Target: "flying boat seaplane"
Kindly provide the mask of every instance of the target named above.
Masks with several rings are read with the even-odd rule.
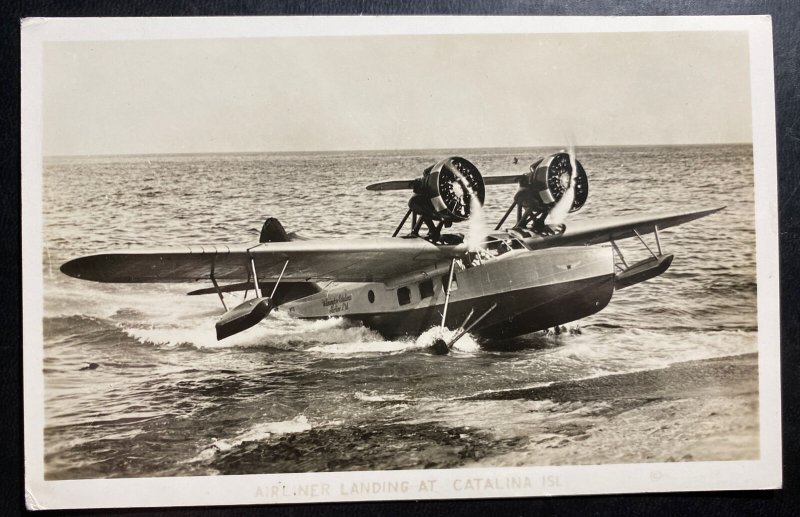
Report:
[[[170,249],[116,251],[76,258],[60,266],[64,274],[84,280],[115,283],[208,282],[208,287],[192,291],[188,295],[218,295],[224,311],[216,325],[217,340],[224,339],[259,324],[276,308],[302,320],[339,317],[358,322],[388,337],[416,336],[435,326],[449,329],[450,339],[437,338],[431,351],[445,354],[467,331],[479,337],[503,339],[555,327],[595,314],[608,304],[615,290],[626,288],[662,274],[669,268],[674,255],[663,253],[659,231],[712,214],[725,207],[678,213],[622,216],[566,224],[566,214],[582,209],[589,195],[587,172],[571,153],[561,151],[534,162],[526,173],[483,177],[475,165],[463,157],[449,157],[429,167],[417,179],[381,182],[367,186],[370,191],[410,190],[407,212],[391,237],[307,239],[286,231],[276,218],[266,219],[258,242],[239,246],[209,245]],[[488,185],[519,184],[513,200],[493,230],[478,237],[452,231],[455,224],[467,222],[481,210]],[[650,254],[643,260],[628,264],[616,241],[636,238]],[[242,303],[229,309],[224,293],[244,292]],[[514,211],[516,222],[505,224]]]

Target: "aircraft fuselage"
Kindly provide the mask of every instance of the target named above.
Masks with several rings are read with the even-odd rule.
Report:
[[[612,247],[603,245],[552,248],[540,250],[510,249],[496,256],[477,258],[470,264],[457,261],[445,323],[448,328],[457,328],[472,310],[478,316],[497,303],[496,307],[472,332],[481,336],[506,338],[548,328],[586,317],[603,309],[609,302],[614,290],[614,268]],[[444,262],[433,267],[383,283],[341,283],[324,286],[322,291],[311,296],[283,304],[281,309],[296,317],[312,319],[340,317],[358,321],[388,337],[419,334],[432,327],[441,324],[450,263]]]

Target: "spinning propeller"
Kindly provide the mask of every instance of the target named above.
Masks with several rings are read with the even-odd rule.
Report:
[[[442,227],[468,220],[473,212],[473,208],[482,206],[485,198],[485,187],[483,178],[475,165],[462,157],[449,157],[425,169],[421,177],[413,180],[388,181],[369,185],[366,189],[374,191],[402,190],[409,189],[414,192],[408,202],[409,210],[394,234],[395,236],[405,223],[409,215],[413,214],[412,225],[412,234],[417,234],[422,224],[425,223],[429,230],[429,236],[438,238]]]
[[[588,195],[588,185],[586,181],[585,170],[583,174],[583,181],[578,185],[579,168],[573,151],[567,154],[569,168],[565,167],[563,154],[558,155],[558,163],[551,177],[548,178],[548,185],[553,193],[561,197],[553,206],[543,222],[548,225],[559,225],[564,223],[569,212],[580,209]],[[576,206],[576,192],[579,188],[583,197],[580,203]]]
[[[529,228],[535,231],[556,231],[550,225],[557,227],[561,226],[569,213],[580,210],[588,198],[588,178],[582,165],[575,157],[574,150],[556,153],[534,162],[527,173],[521,174],[484,177],[470,161],[460,157],[447,158],[425,169],[422,176],[416,179],[387,181],[369,185],[367,189],[373,191],[412,190],[413,194],[408,203],[409,209],[392,236],[397,235],[410,215],[412,216],[412,235],[417,235],[422,224],[427,224],[430,239],[435,240],[439,239],[442,227],[469,220],[475,210],[484,204],[486,185],[520,184],[513,202],[495,229],[499,230],[513,209],[517,207],[517,221],[514,228]]]
[[[582,164],[574,158],[574,152],[561,151],[534,162],[530,167],[530,171],[518,177],[520,186],[514,197],[514,201],[495,228],[498,231],[513,209],[517,207],[517,220],[514,227],[519,229],[528,228],[538,232],[552,233],[558,229],[550,226],[558,227],[563,224],[568,214],[580,210],[588,198],[588,179]]]
[[[471,212],[471,203],[473,196],[482,205],[485,198],[485,189],[482,176],[475,165],[462,157],[449,157],[425,169],[421,178],[410,180],[389,181],[368,185],[367,191],[413,190],[414,194],[409,201],[409,207],[414,213],[431,217],[433,220],[451,222],[468,220]]]

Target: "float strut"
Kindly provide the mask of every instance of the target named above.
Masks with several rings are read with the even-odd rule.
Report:
[[[634,228],[632,229],[639,240],[653,257],[657,259],[658,258],[656,255],[646,243],[641,236],[638,231]]]
[[[659,257],[663,255],[659,236],[658,225],[654,225],[654,233],[658,251]]]
[[[611,239],[610,242],[615,252],[616,252],[626,269],[629,267],[626,261],[625,260],[624,256],[613,239]]]
[[[210,278],[226,313],[228,310],[224,300],[223,295],[219,286],[215,278],[214,271],[214,264],[212,261],[212,266],[211,271]]]

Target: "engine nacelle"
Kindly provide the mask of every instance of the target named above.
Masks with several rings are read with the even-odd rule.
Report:
[[[530,167],[530,172],[523,175],[520,181],[520,187],[515,195],[515,201],[520,205],[526,208],[531,208],[533,212],[548,212],[556,202],[560,200],[569,186],[573,173],[569,154],[565,152],[559,152],[533,163]],[[588,179],[582,164],[576,160],[577,171],[574,188],[574,200],[569,212],[579,211],[588,199]]]
[[[413,186],[414,195],[409,199],[408,206],[412,211],[435,220],[447,223],[463,221],[469,219],[471,212],[471,205],[474,199],[482,206],[485,198],[485,186],[482,176],[475,165],[462,157],[449,157],[424,170],[422,177],[414,181]]]

